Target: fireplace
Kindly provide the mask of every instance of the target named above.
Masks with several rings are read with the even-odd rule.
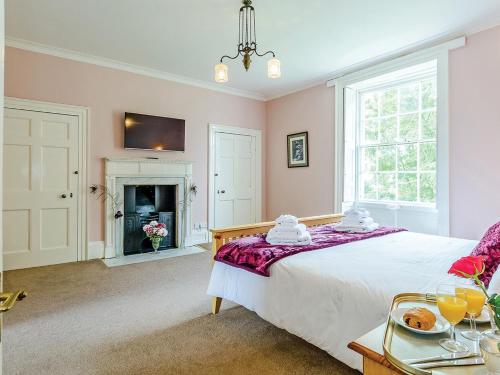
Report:
[[[110,258],[153,251],[151,244],[142,231],[142,226],[153,219],[165,223],[169,234],[161,243],[160,250],[165,250],[169,248],[184,248],[192,245],[191,230],[191,210],[190,205],[186,204],[184,197],[187,189],[191,184],[192,172],[192,163],[183,161],[173,161],[161,159],[123,159],[116,158],[105,160],[106,175],[106,186],[111,194],[116,196],[119,204],[114,206],[112,200],[106,200],[105,210],[106,226],[106,235],[105,258]],[[119,209],[125,216],[116,219],[115,214]]]
[[[151,242],[144,234],[142,227],[152,221],[156,221],[165,224],[169,234],[161,241],[159,251],[176,247],[176,233],[175,229],[176,221],[176,185],[124,185],[124,191],[123,244],[123,254],[128,255],[153,251]]]

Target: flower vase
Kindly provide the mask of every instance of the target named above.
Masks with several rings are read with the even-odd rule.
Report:
[[[152,246],[154,250],[154,253],[157,254],[159,253],[158,250],[159,249],[162,238],[160,237],[152,237],[151,240]]]
[[[497,331],[499,326],[500,326],[500,308],[495,306],[491,304],[487,304],[488,308],[490,317],[491,329]]]

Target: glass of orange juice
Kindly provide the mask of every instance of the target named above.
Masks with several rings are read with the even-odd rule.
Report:
[[[436,297],[439,310],[441,314],[451,325],[451,337],[447,339],[441,339],[439,342],[443,348],[451,352],[459,352],[468,351],[469,349],[466,345],[456,340],[455,329],[455,325],[463,320],[467,311],[467,307],[468,305],[464,295],[456,295],[456,286],[449,284],[440,284],[437,289]]]
[[[456,294],[457,296],[466,300],[468,306],[467,311],[470,321],[470,329],[462,331],[461,334],[466,338],[472,340],[479,340],[480,334],[476,328],[476,319],[481,313],[486,301],[486,297],[483,291],[471,280],[462,280],[456,284]]]

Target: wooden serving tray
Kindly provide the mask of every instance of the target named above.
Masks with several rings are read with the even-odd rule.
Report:
[[[384,357],[393,367],[406,374],[417,375],[444,374],[479,375],[488,374],[484,365],[466,366],[459,366],[443,368],[439,368],[430,370],[418,369],[402,362],[403,360],[413,358],[421,358],[450,353],[439,345],[439,339],[449,337],[449,333],[430,335],[424,335],[412,332],[400,326],[391,319],[390,312],[400,307],[424,307],[432,311],[437,314],[440,314],[436,304],[436,298],[434,294],[404,293],[394,297],[387,321],[383,342]],[[460,335],[460,331],[468,328],[468,324],[462,323],[456,326],[456,336],[457,340],[463,342],[472,350],[479,351],[478,344],[478,343],[464,338]],[[477,329],[481,331],[492,328],[489,324],[478,324]]]

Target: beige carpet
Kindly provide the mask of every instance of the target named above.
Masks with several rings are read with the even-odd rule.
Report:
[[[357,374],[324,352],[285,331],[276,328],[245,309],[229,305],[217,316],[209,315],[210,298],[205,294],[210,270],[210,254],[204,253],[113,268],[108,268],[99,261],[66,264],[5,273],[5,289],[24,288],[30,292],[28,298],[17,304],[14,310],[5,314],[3,338],[4,358],[4,374],[13,375],[131,374]]]
[[[212,251],[212,243],[210,242],[208,243],[202,243],[195,246],[197,246],[209,251]]]

